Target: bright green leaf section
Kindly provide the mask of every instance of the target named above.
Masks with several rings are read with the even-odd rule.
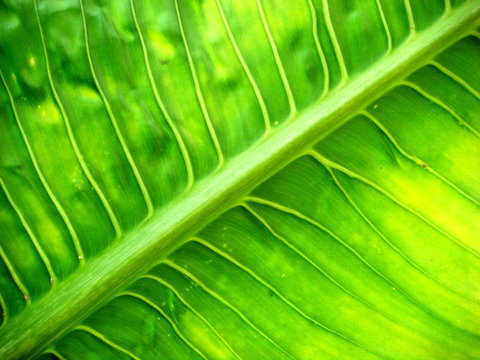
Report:
[[[459,120],[453,105],[402,84],[393,89],[343,126],[257,188],[239,205],[226,212],[98,311],[56,345],[54,349],[67,358],[76,359],[87,334],[79,336],[78,331],[96,335],[87,343],[93,348],[103,344],[102,357],[114,359],[107,353],[115,349],[136,358],[150,358],[152,349],[158,350],[157,356],[165,358],[219,359],[236,358],[353,359],[394,358],[403,359],[476,358],[480,356],[480,288],[477,280],[480,276],[480,262],[476,234],[480,220],[479,196],[474,193],[480,165],[480,139],[475,130]],[[172,345],[164,349],[164,340],[156,337],[156,328],[168,324],[162,331],[180,343],[182,351]],[[439,82],[464,87],[444,71]],[[416,79],[432,68],[428,64],[408,78]],[[467,37],[447,52],[472,39]],[[130,331],[143,333],[137,339]],[[148,314],[139,307],[149,308]],[[127,322],[129,331],[123,331]]]
[[[32,357],[50,346],[41,359],[305,359],[320,358],[467,359],[480,357],[480,288],[476,281],[480,276],[480,195],[477,183],[480,173],[480,85],[478,24],[480,2],[400,0],[338,1],[217,0],[199,1],[3,0],[0,4],[0,284],[0,355],[9,359]]]

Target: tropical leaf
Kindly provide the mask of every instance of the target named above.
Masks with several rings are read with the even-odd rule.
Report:
[[[293,1],[267,0],[113,0],[1,0],[0,5],[0,190],[0,359],[378,359],[480,359],[480,117],[480,38],[480,0],[361,0],[315,0]]]

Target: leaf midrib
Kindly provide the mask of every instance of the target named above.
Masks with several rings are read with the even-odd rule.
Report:
[[[272,131],[249,149],[233,159],[222,169],[196,184],[190,191],[156,212],[150,220],[126,234],[124,239],[111,247],[95,259],[85,264],[41,299],[27,307],[20,315],[4,325],[0,333],[0,359],[27,358],[36,354],[92,312],[164,256],[183,244],[187,238],[232,206],[257,185],[297,157],[312,145],[346,122],[354,113],[386,92],[400,80],[480,23],[480,2],[475,0],[461,6],[423,32],[414,34],[392,54],[383,58],[369,69],[353,78],[344,87],[334,91],[287,123]]]

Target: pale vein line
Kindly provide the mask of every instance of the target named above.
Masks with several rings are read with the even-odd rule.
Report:
[[[55,207],[59,213],[69,232],[75,249],[77,254],[77,257],[81,265],[84,263],[85,257],[79,240],[76,232],[66,212],[54,194],[46,180],[40,168],[33,150],[28,139],[17,111],[13,97],[8,87],[2,72],[0,69],[0,76],[7,91],[16,122],[27,150],[35,170],[42,184]]]
[[[2,310],[2,314],[1,312],[0,317],[2,317],[2,321],[0,321],[0,330],[6,324],[9,319],[8,313],[9,315],[9,309],[2,293],[0,291],[0,309]]]
[[[451,0],[445,0],[445,7],[444,16],[449,15],[452,9]]]
[[[208,360],[204,354],[194,345],[187,339],[179,329],[175,321],[170,318],[161,308],[148,298],[145,296],[129,290],[128,291],[124,291],[119,294],[119,296],[123,295],[128,296],[139,299],[157,311],[170,325],[181,340],[191,349],[195,352],[202,358],[205,360]]]
[[[258,328],[249,320],[242,313],[242,312],[204,284],[197,278],[192,274],[182,267],[171,261],[171,260],[166,259],[161,262],[176,270],[200,286],[203,290],[216,299],[239,316],[239,317],[255,331],[260,335],[268,342],[291,359],[296,359],[272,340],[263,332]]]
[[[376,2],[378,10],[385,32],[387,39],[387,49],[386,54],[388,55],[392,50],[392,38],[390,30],[385,15],[383,8],[381,4],[381,0],[376,0]]]
[[[312,219],[299,211],[269,200],[253,196],[247,196],[244,201],[249,201],[260,204],[268,206],[277,210],[294,216],[312,225],[323,232],[327,234],[350,251],[351,252],[364,263],[376,273],[386,280],[389,283],[394,286],[396,286],[384,276],[376,269],[359,253],[348,244],[329,229],[323,225]]]
[[[214,245],[205,240],[196,236],[191,238],[191,241],[196,242],[209,249],[218,255],[224,258],[249,275],[259,283],[271,291],[281,300],[302,317],[316,326],[350,343],[367,351],[380,356],[380,355],[366,348],[354,340],[332,329],[316,320],[304,312],[298,307],[284,296],[274,287],[266,281],[264,280],[250,268],[244,265]]]
[[[241,52],[236,41],[222,7],[220,0],[215,0],[225,28],[235,53],[240,62],[243,69],[251,85],[256,97],[260,107],[264,121],[265,127],[265,133],[269,132],[271,128],[271,124],[267,108],[266,107],[263,96]]]
[[[323,165],[337,170],[351,177],[360,181],[378,191],[409,212],[416,216],[434,229],[436,230],[450,239],[458,245],[476,257],[480,258],[480,256],[475,250],[471,249],[466,245],[462,243],[450,234],[436,225],[419,213],[407,205],[403,203],[398,199],[391,194],[375,183],[369,180],[347,168],[328,159],[324,157],[315,151],[311,151],[311,155],[316,159]]]
[[[105,107],[115,131],[115,133],[120,143],[124,153],[137,181],[147,207],[147,213],[146,218],[148,219],[154,212],[152,201],[141,175],[139,171],[124,139],[109,102],[101,86],[96,74],[90,50],[86,17],[83,2],[85,0],[80,0],[80,5],[83,23],[86,52],[92,76],[98,91],[102,98]]]
[[[211,120],[205,101],[204,97],[197,74],[186,36],[181,17],[178,2],[178,0],[174,0],[177,18],[179,24],[179,28],[188,60],[190,70],[196,91],[196,95],[202,111],[208,130],[216,151],[218,159],[218,164],[217,169],[223,167],[224,163],[224,157],[216,132]]]
[[[348,73],[345,62],[339,42],[337,38],[331,17],[328,2],[328,0],[322,0],[322,9],[324,18],[328,33],[330,37],[334,51],[340,69],[341,77],[339,86],[343,86],[346,82],[348,78]]]
[[[224,338],[210,323],[201,313],[194,309],[192,305],[190,305],[184,297],[178,292],[176,288],[165,280],[157,276],[151,274],[147,274],[140,278],[150,279],[159,283],[173,292],[178,299],[194,314],[201,319],[204,324],[216,335],[219,339],[230,351],[237,359],[241,359],[241,358],[228,343]]]
[[[312,29],[315,46],[321,62],[323,71],[324,79],[323,89],[321,94],[320,99],[324,97],[327,93],[329,89],[330,75],[326,58],[319,39],[318,32],[318,21],[316,12],[315,7],[312,0],[308,0],[310,10],[312,17]]]
[[[479,92],[470,85],[462,78],[447,68],[436,61],[431,61],[430,64],[447,76],[462,86],[478,99],[480,99],[480,92]]]
[[[378,127],[385,135],[399,152],[405,157],[426,170],[456,191],[464,197],[476,204],[480,206],[480,202],[468,194],[459,187],[442,175],[421,159],[411,154],[404,149],[395,138],[383,124],[374,116],[370,113],[366,110],[359,112],[366,117]]]
[[[410,33],[409,34],[410,37],[414,35],[416,32],[416,27],[412,9],[410,2],[410,0],[404,0],[405,10],[406,10],[409,26]]]
[[[67,358],[62,355],[56,350],[54,348],[51,348],[47,349],[44,353],[44,354],[48,353],[52,354],[58,358],[58,359],[63,360],[67,360]]]
[[[367,264],[369,263],[356,251],[334,233],[326,227],[297,210],[288,207],[272,201],[254,196],[249,195],[244,198],[245,201],[249,201],[271,207],[285,213],[290,214],[298,218],[303,220],[316,227],[323,232],[327,234],[343,245],[356,255],[357,257],[361,259]]]
[[[12,263],[11,263],[3,249],[2,245],[0,243],[0,257],[4,262],[15,284],[23,295],[24,300],[27,302],[27,306],[31,301],[30,297],[30,294],[27,287],[23,282],[21,278],[15,269]]]
[[[276,238],[283,243],[308,263],[324,276],[336,286],[344,292],[369,308],[387,318],[393,322],[399,324],[398,322],[366,300],[355,294],[344,287],[329,274],[318,265],[300,250],[296,248],[293,244],[284,237],[274,230],[272,226],[259,213],[253,209],[247,204],[245,203],[240,205],[253,215],[267,230],[272,236]]]
[[[257,6],[265,32],[270,44],[275,61],[286,93],[289,105],[290,111],[289,119],[292,118],[297,112],[295,101],[291,88],[289,81],[284,68],[280,57],[279,52],[272,34],[262,5],[261,0],[257,0]]]
[[[57,280],[56,275],[51,264],[50,260],[40,244],[38,240],[25,218],[22,212],[15,202],[9,191],[6,186],[5,182],[3,180],[0,175],[0,188],[2,188],[5,194],[8,201],[14,210],[18,217],[23,227],[29,236],[44,265],[48,273],[50,278],[52,287],[56,284]]]
[[[314,220],[308,217],[299,211],[265,199],[249,196],[245,200],[265,205],[273,208],[285,213],[290,214],[312,225],[333,238],[357,257],[362,262],[376,274],[398,291],[415,305],[429,314],[441,321],[444,321],[436,315],[420,304],[411,297],[396,284],[390,280],[372,265],[359,253],[330,230]]]
[[[373,223],[365,214],[360,208],[346,189],[341,183],[330,167],[325,166],[327,170],[332,178],[336,186],[338,187],[350,204],[365,222],[369,225],[372,230],[380,236],[385,243],[389,246],[413,267],[429,279],[434,282],[440,285],[450,292],[467,299],[475,303],[479,303],[478,300],[465,295],[466,294],[461,294],[456,290],[452,288],[440,280],[435,278],[429,273],[421,266],[416,263],[406,254],[388,239]]]
[[[345,292],[351,296],[362,302],[363,300],[345,288],[339,283],[330,275],[325,271],[321,268],[312,260],[305,254],[284,237],[274,230],[272,226],[267,222],[264,217],[259,214],[258,212],[251,208],[251,206],[246,203],[239,205],[243,207],[255,217],[272,235],[283,243],[313,267],[322,274],[333,283]]]
[[[471,131],[475,135],[480,139],[480,134],[467,122],[451,108],[442,101],[436,97],[432,95],[412,82],[406,80],[402,80],[399,84],[410,88],[414,90],[422,96],[427,99],[436,104],[451,115],[463,126]]]
[[[117,344],[111,340],[106,337],[105,335],[98,331],[88,326],[82,324],[77,326],[72,330],[82,331],[88,333],[93,336],[100,340],[104,343],[113,348],[127,355],[133,359],[138,360],[140,360],[140,358],[128,350]]]
[[[86,163],[77,143],[67,114],[54,84],[49,62],[49,58],[46,45],[46,42],[38,11],[37,0],[34,0],[35,12],[37,21],[45,59],[47,76],[51,90],[62,115],[69,139],[77,159],[86,177],[100,199],[108,215],[116,234],[117,240],[121,235],[122,231],[118,220],[105,195],[91,173]]]
[[[179,131],[167,110],[158,92],[156,82],[152,72],[148,53],[144,38],[137,17],[135,7],[133,0],[130,0],[131,9],[133,18],[142,48],[146,68],[150,85],[154,94],[157,103],[169,126],[172,131],[179,146],[184,161],[187,174],[187,190],[193,186],[194,180],[194,174],[191,159],[184,141]]]

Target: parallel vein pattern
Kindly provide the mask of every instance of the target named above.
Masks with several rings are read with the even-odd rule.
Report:
[[[230,160],[279,133],[281,126],[291,124],[311,109],[363,75],[379,60],[394,59],[400,45],[413,42],[425,29],[450,17],[463,3],[474,4],[479,0],[354,0],[350,1],[216,0],[189,1],[181,0],[2,0],[0,8],[0,328],[7,327],[9,322],[75,273],[88,266],[165,209],[195,192],[201,184],[228,167]],[[166,258],[72,330],[39,357],[52,359],[191,359],[339,359],[480,357],[480,287],[475,280],[480,276],[480,189],[477,184],[480,172],[480,71],[464,64],[478,63],[480,45],[477,29],[412,73],[354,116],[348,122],[261,185]]]
[[[48,271],[39,289],[19,296],[33,294],[34,300],[77,268],[79,264],[94,257],[138,224],[152,216],[153,212],[195,185],[196,181],[215,171],[235,155],[240,153],[301,110],[391,51],[407,38],[412,18],[424,27],[430,22],[429,9],[400,0],[387,3],[381,0],[355,1],[348,8],[336,2],[308,0],[297,3],[251,0],[240,3],[218,0],[195,3],[167,0],[138,2],[117,0],[102,4],[92,0],[67,0],[58,8],[50,0],[23,0],[8,4],[3,10],[7,24],[0,38],[1,56],[2,98],[1,178],[13,207],[3,207],[12,216],[19,217],[22,228],[12,225],[1,227],[1,238],[22,238],[25,230]],[[24,306],[15,293],[6,290],[11,295],[2,294],[4,313],[14,315]],[[369,42],[369,52],[360,53],[352,47],[360,38]],[[4,250],[12,269],[26,265],[18,264],[5,243]],[[454,72],[439,61],[434,65],[450,78]],[[472,93],[472,87],[460,74],[454,79]],[[19,240],[15,247],[26,250],[32,246]],[[466,120],[464,124],[478,134],[478,126]],[[158,8],[162,9],[161,22],[157,20]],[[379,38],[371,38],[375,27]],[[287,16],[290,22],[287,28],[283,21]]]
[[[480,230],[480,196],[477,182],[480,171],[480,140],[475,130],[478,119],[460,106],[466,102],[475,109],[480,105],[480,100],[475,94],[480,88],[480,81],[467,83],[453,61],[456,51],[474,51],[471,37],[466,37],[393,88],[299,158],[259,186],[236,206],[219,217],[84,322],[85,326],[101,327],[101,338],[112,339],[112,346],[104,342],[105,354],[118,346],[139,358],[153,358],[151,354],[166,358],[249,359],[386,359],[407,359],[476,358],[480,356],[480,287],[476,281],[480,276],[479,244],[476,235]],[[60,340],[56,347],[63,358],[77,359],[84,342],[73,333]],[[165,322],[165,332],[136,339],[139,343],[132,343],[131,334],[115,331],[126,321],[133,321],[132,332]],[[166,348],[163,343],[165,336],[174,338],[177,346]],[[158,312],[140,310],[139,299],[149,306]]]

